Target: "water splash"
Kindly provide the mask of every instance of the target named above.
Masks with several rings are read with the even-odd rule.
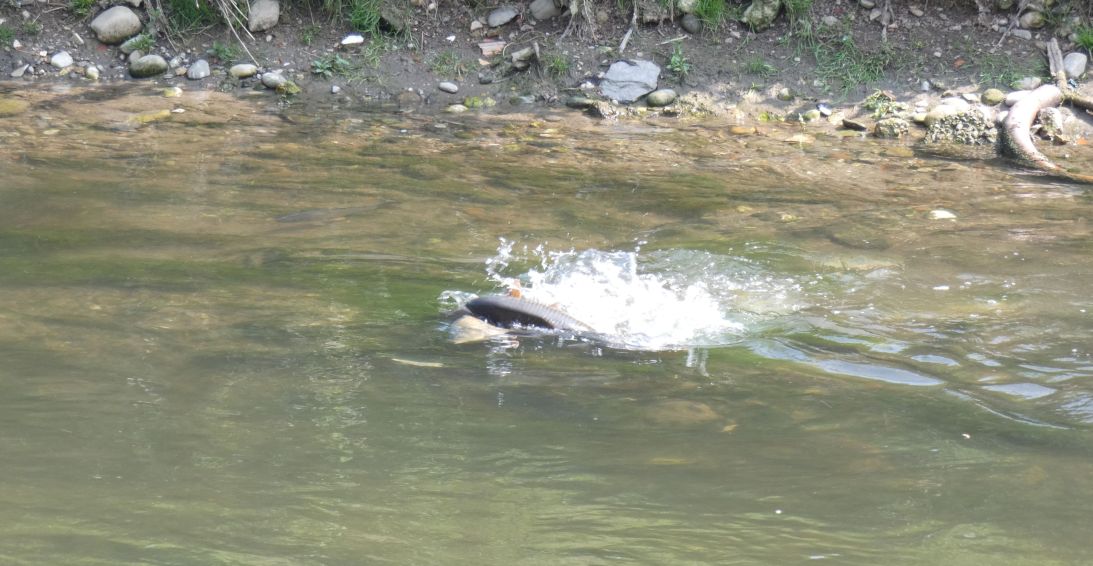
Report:
[[[502,240],[497,254],[486,261],[486,274],[502,293],[517,289],[524,298],[557,307],[588,324],[606,342],[618,348],[641,350],[677,350],[733,344],[743,339],[755,322],[779,314],[795,311],[801,307],[799,285],[792,280],[775,278],[746,259],[691,250],[670,250],[650,252],[585,250],[550,251],[545,245],[517,250],[513,241]],[[464,302],[470,295],[447,292],[442,298]]]

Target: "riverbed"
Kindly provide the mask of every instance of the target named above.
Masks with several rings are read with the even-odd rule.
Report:
[[[563,110],[448,116],[190,92],[172,99],[150,86],[35,92],[0,90],[18,109],[0,117],[0,375],[0,558],[10,564],[799,564],[1083,564],[1093,561],[1087,526],[1093,522],[1093,298],[1093,203],[1089,189],[1018,170],[999,160],[949,159],[904,142],[869,139],[825,128],[662,119],[604,123]],[[545,334],[454,344],[446,313],[467,297],[516,288],[604,326],[596,339]],[[1093,170],[1093,151],[1081,146],[1047,149],[1083,171]]]

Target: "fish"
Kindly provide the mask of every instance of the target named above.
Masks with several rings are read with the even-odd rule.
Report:
[[[592,327],[563,311],[557,308],[519,297],[508,295],[488,295],[475,298],[464,304],[463,308],[473,316],[485,321],[494,326],[507,329],[518,328],[534,328],[578,332],[594,332]]]

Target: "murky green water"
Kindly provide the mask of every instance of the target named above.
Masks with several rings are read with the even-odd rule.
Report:
[[[526,116],[486,121],[294,106],[280,113],[256,103],[193,93],[175,100],[140,92],[48,95],[0,122],[0,562],[7,564],[799,564],[1087,564],[1093,562],[1088,533],[1093,520],[1092,200],[1088,189],[1025,176],[998,163],[943,161],[898,145],[822,136],[811,145],[784,143],[792,127],[739,137],[720,125],[657,123],[614,125]],[[668,352],[625,351],[533,338],[514,348],[448,342],[438,297],[446,290],[491,291],[483,263],[498,251],[499,238],[553,250],[634,250],[641,241],[642,257],[714,257],[760,283],[733,293],[748,328],[724,347]],[[141,125],[132,115],[174,108],[187,110]],[[1070,163],[1093,171],[1091,151],[1077,147]],[[535,264],[526,258],[508,268],[516,276]],[[929,218],[938,208],[956,213],[955,221]]]

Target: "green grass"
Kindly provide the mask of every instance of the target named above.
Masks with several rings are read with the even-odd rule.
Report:
[[[232,62],[241,56],[241,52],[239,48],[230,44],[225,44],[218,41],[214,41],[212,48],[207,52],[213,57],[222,62],[227,63]]]
[[[382,57],[384,53],[395,50],[398,46],[392,41],[390,41],[382,36],[375,36],[370,43],[363,48],[360,54],[362,62],[365,66],[372,68],[377,68],[382,61]]]
[[[1034,64],[1024,64],[1010,57],[1002,55],[985,54],[975,61],[978,71],[980,82],[986,85],[997,86],[1008,88],[1012,88],[1015,83],[1021,79],[1030,76],[1047,76],[1048,72],[1046,68],[1042,63],[1038,66]]]
[[[212,5],[208,0],[165,0],[163,6],[164,12],[167,16],[170,28],[175,33],[185,33],[216,24],[223,20],[217,8]]]
[[[1093,26],[1083,26],[1077,28],[1075,31],[1077,45],[1085,49],[1093,55]]]
[[[547,73],[550,77],[556,80],[564,79],[568,77],[572,66],[569,58],[562,54],[558,53],[552,53],[545,57],[544,65]]]
[[[670,72],[675,75],[678,80],[682,82],[690,72],[691,66],[684,54],[682,44],[676,43],[673,48],[673,52],[669,59],[667,67]]]
[[[467,66],[457,52],[451,49],[447,49],[436,54],[429,60],[429,67],[433,73],[445,78],[456,79],[462,79],[464,75],[468,72]]]
[[[865,52],[858,47],[849,33],[836,38],[818,41],[813,51],[817,64],[817,74],[827,83],[838,83],[845,94],[858,86],[866,86],[883,78],[885,69],[892,63],[893,55],[890,47],[886,46]]]
[[[745,71],[750,74],[759,76],[765,78],[767,78],[777,73],[777,69],[760,57],[756,56],[745,63]]]
[[[10,47],[14,39],[15,35],[13,30],[9,27],[5,25],[0,25],[0,44],[4,47]]]
[[[698,0],[694,13],[706,26],[714,27],[722,23],[724,20],[729,19],[728,7],[726,5],[726,0]]]
[[[348,21],[350,25],[354,30],[374,36],[379,36],[381,32],[380,27],[381,17],[380,10],[382,7],[382,0],[352,0],[348,10]]]
[[[79,17],[85,17],[89,15],[93,6],[94,6],[95,2],[94,0],[71,0],[69,6],[70,10]]]
[[[350,62],[337,54],[327,54],[311,62],[311,71],[313,74],[320,75],[328,80],[335,75],[343,76],[349,73],[352,67]]]

